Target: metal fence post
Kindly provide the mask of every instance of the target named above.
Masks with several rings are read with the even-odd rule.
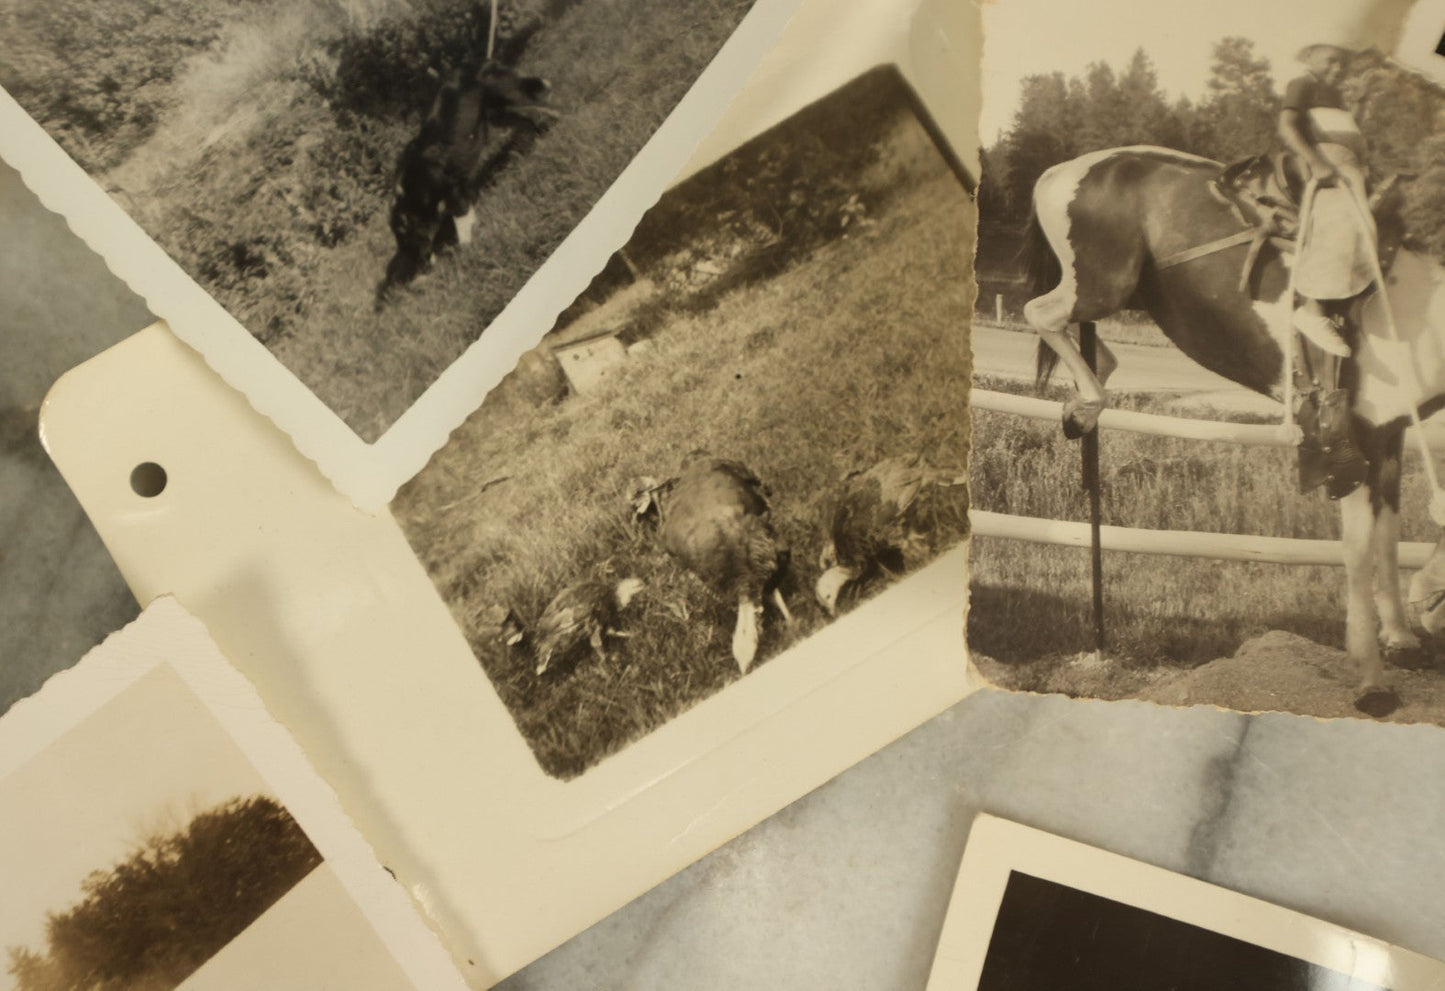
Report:
[[[1103,652],[1105,644],[1101,534],[1101,481],[1099,463],[1099,430],[1097,425],[1083,436],[1081,448],[1082,462],[1082,483],[1089,493],[1090,516],[1092,600],[1095,651]],[[1095,322],[1080,322],[1080,352],[1092,372],[1097,370],[1097,335]]]

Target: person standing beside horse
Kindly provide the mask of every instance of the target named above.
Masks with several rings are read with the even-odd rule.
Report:
[[[1366,189],[1364,138],[1344,103],[1339,87],[1352,54],[1332,44],[1307,45],[1298,55],[1308,71],[1288,83],[1279,120],[1279,135],[1315,188],[1307,217],[1301,216],[1302,241],[1296,263],[1295,286],[1303,301],[1295,314],[1294,325],[1305,337],[1330,354],[1346,357],[1352,352],[1326,308],[1328,303],[1351,299],[1367,289],[1373,278],[1371,256],[1377,249]]]
[[[1307,71],[1287,84],[1277,130],[1306,184],[1301,209],[1299,240],[1295,259],[1294,286],[1300,298],[1292,320],[1295,330],[1334,359],[1350,357],[1352,347],[1341,332],[1348,303],[1371,287],[1377,235],[1366,195],[1365,141],[1339,90],[1352,53],[1331,44],[1311,44],[1297,55]],[[1306,430],[1305,448],[1315,448],[1313,460],[1347,489],[1365,467],[1351,435],[1348,392],[1338,387],[1338,362],[1327,359],[1312,370],[1311,380],[1302,390],[1301,426]]]

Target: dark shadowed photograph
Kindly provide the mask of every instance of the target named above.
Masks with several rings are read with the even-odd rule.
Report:
[[[1010,874],[992,933],[977,991],[1225,991],[1385,991],[1379,985],[1183,921],[1015,870]]]
[[[0,9],[0,84],[170,256],[364,441],[375,441],[489,325],[641,149],[748,12],[753,0],[622,0],[261,0],[173,4],[144,0],[23,2]]]
[[[1316,4],[1310,16],[1233,0],[1178,14],[1131,0],[1104,5],[1138,29],[1113,38],[1038,0],[1004,0],[988,6],[974,352],[972,497],[975,511],[969,644],[978,669],[998,687],[1083,696],[1445,723],[1440,609],[1445,557],[1438,549],[1445,503],[1434,469],[1445,435],[1434,414],[1445,398],[1445,92],[1358,37],[1356,4]]]
[[[806,640],[839,615],[898,583],[967,536],[971,181],[943,145],[897,70],[873,69],[671,188],[558,323],[398,495],[391,509],[545,772],[568,779]]]
[[[1014,822],[980,813],[973,821],[935,954],[927,991],[1386,991],[1429,991],[1445,980],[1445,963],[1378,938],[1184,874]]]

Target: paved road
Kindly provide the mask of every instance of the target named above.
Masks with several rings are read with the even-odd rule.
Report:
[[[1173,346],[1161,346],[1109,343],[1120,364],[1107,385],[1110,392],[1173,393],[1179,414],[1199,410],[1245,412],[1274,417],[1282,415],[1279,404],[1200,367]],[[1037,335],[1027,332],[1001,329],[995,326],[973,326],[974,375],[1032,382]],[[1425,427],[1430,444],[1438,452],[1445,452],[1445,409],[1426,422]]]
[[[1203,368],[1173,347],[1110,343],[1109,347],[1119,360],[1119,366],[1108,383],[1108,390],[1118,392],[1162,392],[1177,394],[1182,406],[1208,406],[1218,409],[1276,415],[1281,412],[1278,404]],[[1032,381],[1035,349],[1038,338],[1032,333],[975,325],[972,331],[975,375]]]

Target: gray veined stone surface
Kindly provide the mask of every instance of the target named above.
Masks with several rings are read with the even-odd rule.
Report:
[[[645,895],[502,984],[509,991],[540,989],[908,989],[924,987],[970,821],[979,810],[1005,816],[1282,904],[1436,956],[1445,956],[1445,820],[1445,730],[1320,720],[1284,715],[1246,716],[1210,708],[1172,709],[1139,702],[1089,702],[988,692],[973,696]]]
[[[137,614],[137,607],[92,527],[40,445],[36,427],[40,402],[53,381],[65,371],[152,322],[146,307],[68,228],[60,217],[45,211],[12,169],[0,162],[0,712],[40,687],[47,676],[76,662],[86,650]]]

